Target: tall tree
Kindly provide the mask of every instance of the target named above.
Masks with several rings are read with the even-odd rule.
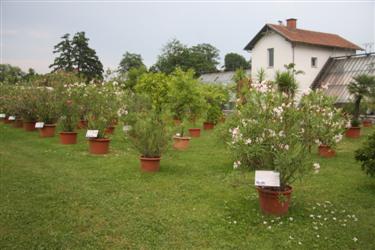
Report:
[[[9,64],[0,64],[0,82],[2,83],[11,84],[15,84],[18,82],[23,79],[26,74],[26,73],[22,71],[19,67],[13,66]]]
[[[119,71],[122,73],[128,72],[130,69],[135,68],[145,67],[142,58],[140,54],[130,53],[131,52],[126,52],[123,56],[123,57],[119,65]]]
[[[88,43],[89,39],[85,37],[85,32],[77,32],[74,36],[71,42],[72,46],[72,52],[73,64],[78,72],[83,75],[90,80],[96,78],[102,79],[103,70],[103,66],[96,54],[95,50],[89,47]]]
[[[209,44],[200,44],[190,47],[183,44],[178,40],[174,39],[163,47],[161,55],[159,55],[156,64],[152,67],[152,71],[160,71],[168,74],[174,71],[178,67],[185,71],[192,69],[199,75],[206,73],[218,71],[216,67],[218,64],[219,54],[219,50],[213,46]]]
[[[53,68],[53,71],[63,70],[66,71],[72,71],[73,69],[72,47],[72,46],[70,38],[69,40],[70,36],[68,33],[61,37],[62,41],[56,45],[55,44],[53,54],[58,54],[54,61],[55,62],[48,67]]]
[[[240,68],[246,69],[250,67],[250,64],[243,56],[236,53],[229,53],[225,55],[224,61],[225,71],[232,71],[236,70]]]

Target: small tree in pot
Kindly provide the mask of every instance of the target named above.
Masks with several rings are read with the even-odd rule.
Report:
[[[192,70],[185,72],[178,68],[170,75],[169,81],[170,87],[169,101],[171,112],[175,120],[179,120],[181,122],[178,125],[179,130],[177,134],[173,137],[174,141],[174,148],[181,150],[188,149],[190,137],[185,136],[185,130],[186,124],[188,120],[196,120],[199,112],[199,109],[202,104],[202,100],[199,89],[198,82],[194,77],[194,71]]]
[[[35,126],[35,122],[38,120],[38,116],[37,112],[39,99],[38,96],[40,91],[41,90],[34,86],[24,86],[26,87],[21,87],[20,96],[21,94],[20,102],[19,111],[23,121],[23,127],[25,131],[34,131],[36,130]]]
[[[140,154],[141,170],[148,172],[152,172],[159,171],[161,155],[165,151],[170,140],[170,134],[166,122],[169,115],[167,111],[169,109],[168,105],[169,97],[169,81],[167,76],[162,73],[147,73],[142,75],[135,86],[135,94],[132,94],[132,98],[128,98],[128,113],[125,122],[133,128],[127,133],[127,134],[130,141]]]
[[[9,123],[12,123],[12,126],[16,128],[22,128],[23,126],[22,118],[20,112],[20,106],[22,97],[20,93],[21,93],[21,89],[22,87],[18,85],[14,85],[16,86],[9,86],[7,93],[7,101],[4,103],[5,109],[8,113],[8,117],[7,118]],[[14,120],[9,120],[9,117],[13,117]]]
[[[206,102],[206,112],[205,121],[203,125],[205,130],[209,130],[214,128],[214,127],[223,116],[222,106],[228,102],[229,98],[229,94],[227,90],[223,86],[215,84],[202,84],[201,89]]]
[[[291,184],[296,180],[302,177],[312,170],[313,166],[308,153],[308,145],[304,137],[304,131],[300,123],[303,119],[303,109],[300,109],[290,98],[285,98],[285,94],[268,88],[269,87],[261,87],[252,89],[246,98],[247,102],[238,111],[236,115],[237,122],[237,126],[230,129],[231,137],[229,144],[235,158],[234,168],[245,167],[252,169],[270,170],[278,172],[280,176],[280,187],[257,187],[261,208],[264,213],[280,215],[287,213],[292,191]],[[317,172],[320,165],[315,164]],[[312,113],[309,115],[316,115]]]
[[[359,149],[355,151],[355,159],[361,163],[362,170],[365,171],[366,174],[370,176],[375,176],[375,133],[373,133],[373,134],[369,136],[367,140],[360,149]]]
[[[112,125],[114,116],[116,118],[120,103],[122,93],[118,86],[113,84],[107,83],[100,84],[102,85],[90,84],[85,89],[86,102],[90,103],[90,107],[87,113],[88,123],[88,130],[98,130],[97,137],[93,138],[89,138],[90,150],[89,148],[90,153],[95,154],[104,154],[108,153],[110,140],[106,131],[107,128]]]
[[[366,74],[361,74],[354,77],[352,82],[348,85],[348,89],[349,93],[353,96],[354,100],[354,107],[353,116],[351,122],[351,127],[346,130],[346,136],[352,138],[358,138],[360,135],[359,119],[360,111],[360,107],[362,99],[368,96],[372,93],[372,89],[375,88],[375,76],[371,76]]]
[[[38,91],[37,99],[36,112],[39,122],[43,122],[44,124],[42,128],[39,128],[41,138],[42,137],[53,137],[55,134],[56,123],[59,117],[58,102],[58,98],[60,97],[60,93],[57,88],[47,87],[37,87]]]
[[[303,117],[301,122],[301,126],[303,129],[303,134],[306,142],[309,146],[309,150],[314,142],[319,146],[319,155],[323,157],[332,157],[336,155],[335,148],[337,143],[342,139],[342,133],[344,132],[346,121],[342,110],[334,107],[335,98],[326,96],[321,90],[317,90],[302,96],[300,103],[300,108],[302,111]],[[313,116],[310,114],[316,114]]]

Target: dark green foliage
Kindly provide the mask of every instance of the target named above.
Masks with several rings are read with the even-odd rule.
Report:
[[[373,92],[375,88],[375,76],[373,76],[365,74],[362,74],[355,77],[353,77],[353,80],[348,86],[349,93],[353,95],[354,97],[354,104],[353,119],[359,120],[360,108],[361,102],[363,98],[372,96],[374,92]]]
[[[130,53],[131,52],[126,52],[123,56],[123,57],[119,65],[119,72],[122,73],[128,72],[130,70],[134,68],[138,69],[139,68],[145,68],[142,58],[140,54]]]
[[[298,83],[295,76],[299,74],[303,74],[303,71],[299,71],[295,69],[295,65],[294,63],[290,63],[290,64],[284,66],[286,70],[281,72],[279,71],[276,72],[275,81],[278,87],[279,91],[280,91],[288,95],[289,97],[294,98],[296,92],[298,88]]]
[[[366,174],[370,175],[371,176],[375,176],[375,131],[373,134],[369,136],[367,141],[363,144],[361,148],[355,151],[355,158],[356,160],[361,162],[361,164],[362,170],[366,172]]]
[[[224,61],[225,67],[225,71],[233,71],[241,68],[244,69],[250,68],[250,64],[243,56],[236,53],[229,53],[225,55]]]
[[[219,50],[213,46],[209,44],[200,44],[190,47],[188,47],[179,41],[175,39],[163,47],[161,56],[160,54],[155,65],[150,68],[151,71],[160,71],[168,74],[173,72],[176,67],[180,67],[182,70],[186,71],[192,69],[195,71],[197,76],[198,76],[204,73],[214,72],[218,71],[216,67],[219,63],[218,61],[219,57]]]
[[[85,32],[77,32],[71,40],[69,38],[69,34],[66,34],[62,37],[63,41],[56,45],[55,48],[54,53],[59,55],[55,59],[54,63],[49,67],[53,68],[53,71],[58,71],[62,70],[68,72],[75,71],[86,78],[87,80],[98,79],[102,79],[103,70],[103,66],[96,54],[95,50],[89,47],[88,43],[89,39],[85,37]]]
[[[26,73],[24,72],[18,67],[13,66],[9,64],[0,64],[0,82],[7,84],[14,84],[20,81],[25,77]]]

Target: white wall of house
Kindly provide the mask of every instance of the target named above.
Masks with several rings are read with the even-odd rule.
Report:
[[[298,93],[300,94],[308,90],[313,81],[324,65],[329,57],[355,54],[355,50],[340,49],[309,45],[296,44],[294,49],[291,42],[290,42],[274,31],[268,31],[255,45],[251,51],[252,57],[252,64],[251,75],[254,81],[258,72],[262,67],[265,71],[267,80],[273,80],[276,72],[285,70],[284,65],[294,62],[297,70],[302,70],[305,74],[298,75],[297,79],[299,83],[299,88]],[[274,67],[268,67],[268,48],[274,48]],[[312,57],[317,57],[317,63],[316,67],[312,67],[311,62]]]

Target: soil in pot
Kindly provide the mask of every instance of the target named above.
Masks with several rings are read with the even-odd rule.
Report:
[[[77,142],[77,132],[60,132],[60,143],[63,144],[67,145],[68,144],[76,144]]]
[[[88,121],[84,120],[80,120],[77,125],[78,130],[79,129],[83,129],[87,128],[88,124]]]
[[[42,129],[41,127],[39,130],[40,137],[44,138],[49,137],[54,137],[55,134],[56,124],[45,124]]]
[[[347,129],[345,133],[346,137],[351,138],[356,138],[360,137],[360,129],[362,128],[358,127],[351,127]]]
[[[174,138],[173,136],[174,142],[173,147],[178,150],[185,150],[189,147],[189,143],[191,138],[189,137],[179,137],[175,136]]]
[[[208,122],[204,122],[203,125],[204,130],[210,130],[214,129],[214,123]]]
[[[148,158],[150,157],[145,157],[141,156],[140,158],[141,166],[141,170],[144,172],[158,172],[160,169],[160,157],[154,157]]]
[[[200,137],[201,129],[199,128],[190,128],[189,131],[189,133],[191,137]]]
[[[278,188],[262,187],[257,187],[257,189],[259,196],[259,200],[261,211],[265,214],[278,216],[287,214],[291,197],[292,190],[293,190],[291,186],[286,186],[285,190],[281,191],[278,190]]]
[[[92,154],[107,154],[109,151],[109,147],[110,139],[106,138],[96,138],[94,139],[89,139],[89,152]]]
[[[372,127],[372,121],[368,119],[366,119],[362,121],[363,127]]]
[[[33,122],[25,121],[24,120],[23,125],[24,130],[30,132],[38,130],[35,128],[35,123],[37,122]]]
[[[330,148],[332,147],[323,144],[318,147],[319,155],[326,158],[330,158],[335,156],[336,155],[336,151]]]
[[[107,127],[105,130],[105,134],[113,134],[115,129],[115,126],[110,126],[111,127]]]
[[[16,119],[12,125],[14,128],[22,128],[23,127],[23,123],[22,119]]]

